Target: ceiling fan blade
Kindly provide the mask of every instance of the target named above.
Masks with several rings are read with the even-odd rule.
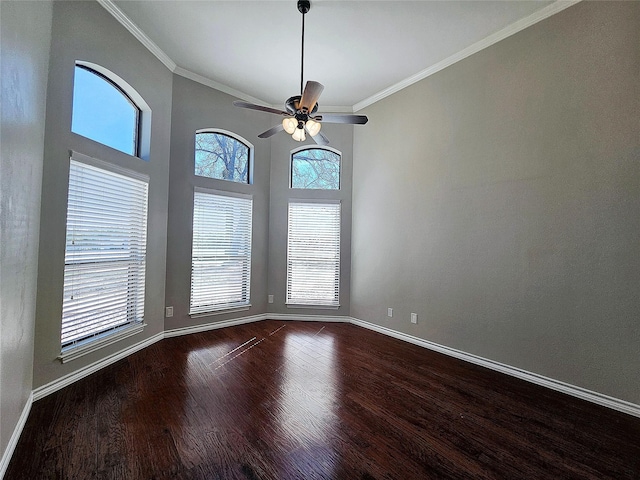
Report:
[[[315,117],[313,119],[327,123],[354,124],[362,125],[366,124],[368,120],[367,116],[363,115],[336,114],[335,114],[322,114]]]
[[[330,143],[329,140],[322,132],[318,132],[315,136],[312,137],[316,144],[321,145],[327,145]]]
[[[262,133],[257,136],[260,138],[268,138],[274,135],[279,132],[284,130],[284,128],[282,124],[281,123],[277,125]]]
[[[234,106],[242,108],[251,109],[279,115],[291,115],[288,113],[283,111],[268,107],[258,105],[242,101],[237,100],[233,102]]]
[[[318,82],[312,81],[307,81],[300,102],[300,109],[306,108],[308,112],[312,112],[312,111],[318,100],[324,88],[324,86]]]

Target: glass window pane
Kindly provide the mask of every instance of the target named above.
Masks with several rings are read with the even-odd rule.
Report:
[[[114,84],[95,72],[84,67],[76,66],[74,80],[72,127],[73,132],[133,156],[137,154],[138,109]]]
[[[243,183],[249,183],[249,147],[232,137],[221,133],[205,132],[196,134],[195,163],[195,175]]]
[[[292,156],[291,183],[291,188],[310,189],[339,189],[340,181],[340,155],[330,150],[315,148],[295,152]]]

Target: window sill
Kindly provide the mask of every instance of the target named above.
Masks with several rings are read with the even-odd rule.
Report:
[[[78,346],[70,347],[62,351],[58,358],[62,363],[66,363],[96,351],[107,346],[129,337],[137,334],[143,331],[146,324],[142,323],[137,323],[136,325],[123,329],[111,334],[105,334],[104,336],[100,336],[96,339],[87,343],[82,343]]]
[[[340,308],[340,305],[325,305],[303,304],[286,304],[287,309],[288,308],[311,309],[325,309],[336,310]]]
[[[239,307],[234,307],[226,308],[218,310],[214,310],[207,312],[191,313],[189,314],[190,318],[198,318],[211,316],[216,315],[228,314],[233,313],[245,311],[249,310],[252,304],[250,304]]]

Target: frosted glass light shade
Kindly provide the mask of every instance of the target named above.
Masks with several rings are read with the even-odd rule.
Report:
[[[297,128],[298,123],[297,122],[295,118],[292,117],[288,117],[283,119],[282,124],[285,131],[289,134],[293,134]]]
[[[296,128],[294,134],[293,132],[292,138],[297,141],[304,141],[306,138],[305,131],[304,133],[304,128]]]
[[[305,126],[308,132],[312,137],[316,135],[320,132],[321,126],[321,124],[311,119],[307,121]]]

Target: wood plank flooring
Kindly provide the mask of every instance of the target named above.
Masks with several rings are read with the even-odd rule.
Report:
[[[613,411],[348,324],[266,321],[163,340],[35,403],[4,479],[354,479],[640,479],[640,419]]]

